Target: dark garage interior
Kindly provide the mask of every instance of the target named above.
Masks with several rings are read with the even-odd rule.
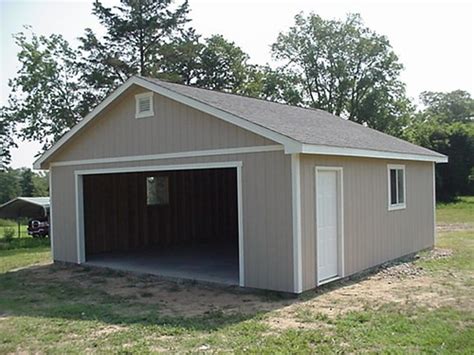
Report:
[[[204,169],[89,175],[83,177],[84,225],[85,234],[86,262],[91,265],[102,266],[111,268],[159,275],[169,277],[233,284],[239,284],[238,210],[236,168],[220,168],[218,169]]]

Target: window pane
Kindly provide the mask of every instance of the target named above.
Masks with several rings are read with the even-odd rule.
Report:
[[[159,176],[157,179],[157,198],[158,204],[165,205],[169,203],[169,187],[168,176]]]
[[[394,169],[390,169],[390,205],[397,204],[396,178],[396,170]]]
[[[157,203],[157,198],[156,191],[157,193],[156,184],[156,178],[154,177],[147,177],[147,205],[156,205]]]
[[[397,169],[398,175],[398,203],[404,203],[404,170],[400,169],[398,171]]]
[[[168,176],[156,176],[154,177],[147,177],[147,205],[165,205],[169,203],[169,187]]]

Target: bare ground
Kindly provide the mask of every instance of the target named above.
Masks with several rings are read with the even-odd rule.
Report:
[[[364,278],[340,282],[337,288],[322,290],[322,294],[305,301],[296,302],[275,312],[267,321],[272,327],[280,329],[293,328],[314,328],[315,323],[304,321],[309,318],[332,318],[353,311],[360,311],[368,309],[376,309],[388,303],[395,304],[402,306],[413,304],[431,309],[448,305],[453,306],[454,302],[461,309],[465,307],[474,308],[474,302],[468,293],[460,297],[458,293],[455,298],[452,293],[446,291],[445,285],[439,283],[439,279],[430,276],[413,262],[409,261],[402,263],[388,263],[382,266],[376,271]],[[438,259],[452,256],[452,251],[445,249],[434,249],[422,258],[429,259]],[[465,287],[454,277],[449,281],[459,287]]]
[[[138,276],[134,274],[96,269],[87,269],[82,267],[53,265],[30,267],[31,276],[39,282],[73,282],[83,288],[99,287],[108,294],[118,296],[151,306],[156,305],[157,311],[166,316],[181,317],[201,316],[216,311],[228,314],[236,313],[243,314],[267,313],[265,322],[274,330],[293,328],[315,328],[328,325],[324,322],[312,322],[307,319],[330,318],[352,311],[358,311],[366,309],[376,309],[388,303],[404,305],[414,304],[432,309],[445,305],[474,308],[474,303],[469,294],[454,297],[452,293],[446,291],[445,283],[441,283],[411,260],[404,262],[388,263],[371,272],[351,280],[344,280],[308,293],[299,298],[271,297],[267,294],[240,292],[234,289],[213,287],[199,284],[179,283],[161,280],[154,277]],[[450,258],[453,253],[447,249],[434,249],[420,257],[426,259]],[[101,329],[93,337],[120,331],[120,327],[114,326]],[[445,279],[455,287],[463,287],[461,280],[449,276]]]

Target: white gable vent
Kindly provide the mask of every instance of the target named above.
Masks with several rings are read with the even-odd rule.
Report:
[[[148,93],[144,93],[135,95],[136,103],[136,113],[135,118],[142,118],[149,117],[154,115],[153,108],[153,93],[151,92],[146,92]]]

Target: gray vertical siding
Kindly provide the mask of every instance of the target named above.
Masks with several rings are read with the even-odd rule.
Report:
[[[250,287],[291,292],[293,288],[292,225],[291,196],[291,158],[280,151],[232,155],[174,159],[141,162],[68,166],[57,166],[53,168],[52,181],[54,187],[52,196],[54,228],[54,260],[72,262],[77,261],[76,229],[76,217],[74,171],[78,170],[136,166],[147,166],[232,161],[242,161],[242,187],[243,209],[245,286]]]
[[[67,145],[53,156],[50,160],[55,162],[88,159],[181,152],[188,151],[266,145],[274,145],[274,142],[207,114],[154,93],[154,117],[135,119],[135,94],[143,92],[142,88],[131,88],[119,99],[97,117]]]
[[[53,191],[52,195],[54,228],[54,260],[72,262],[77,262],[75,188],[74,171],[79,170],[139,166],[148,166],[230,161],[242,161],[242,186],[244,237],[245,286],[283,291],[292,291],[293,283],[291,190],[291,159],[281,151],[173,159],[63,166],[55,166],[52,171]],[[49,162],[59,162],[142,155],[253,146],[274,145],[271,141],[206,114],[156,94],[154,96],[154,118],[135,119],[135,95],[144,89],[132,88],[100,115],[68,144],[51,158]]]
[[[344,253],[345,275],[347,276],[384,262],[434,245],[433,189],[432,162],[393,161],[378,159],[301,155],[301,163],[303,266],[303,289],[310,289],[316,287],[316,249],[315,214],[315,166],[343,167],[344,181]],[[406,168],[406,209],[393,211],[388,211],[388,195],[387,164],[404,164]]]

